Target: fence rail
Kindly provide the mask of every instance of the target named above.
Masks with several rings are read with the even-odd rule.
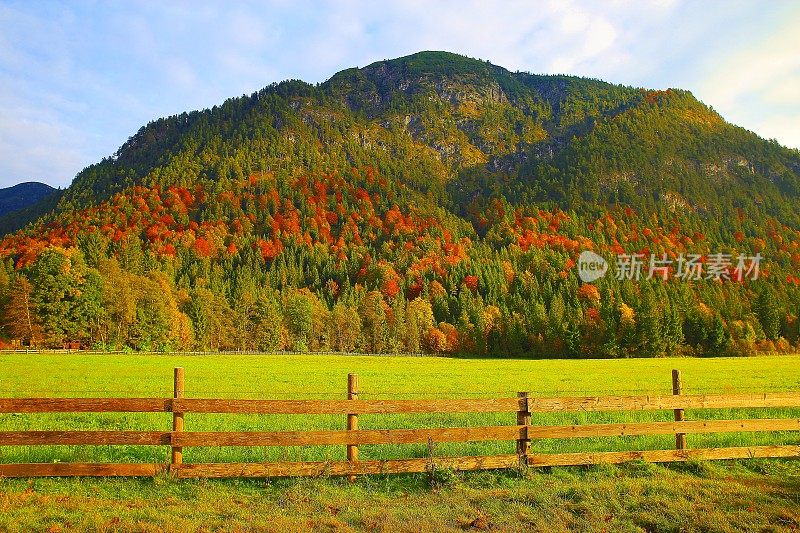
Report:
[[[800,393],[774,393],[712,394],[672,396],[613,396],[591,397],[471,399],[399,400],[288,400],[166,398],[0,398],[0,413],[113,412],[163,412],[253,414],[310,414],[345,415],[354,411],[360,414],[459,413],[487,413],[516,411],[527,406],[529,413],[628,411],[741,408],[800,407]]]
[[[0,464],[0,477],[53,476],[153,476],[167,471],[181,478],[212,477],[264,477],[341,475],[351,477],[365,474],[426,472],[433,468],[470,470],[621,463],[638,459],[650,462],[781,457],[800,457],[800,445],[788,445],[687,449],[686,434],[800,431],[800,418],[771,418],[720,420],[685,420],[685,409],[800,407],[800,393],[726,394],[682,395],[680,372],[673,372],[673,396],[624,396],[537,398],[521,391],[516,398],[411,400],[358,400],[358,378],[352,374],[348,378],[348,400],[273,400],[184,398],[184,369],[175,368],[173,398],[0,398],[0,413],[104,413],[113,412],[172,413],[172,431],[0,431],[0,446],[81,445],[138,445],[171,447],[170,463],[52,463]],[[346,415],[346,429],[297,431],[184,431],[184,415],[209,413],[249,414]],[[184,447],[315,446],[346,445],[348,460],[262,463],[183,463]],[[427,444],[482,441],[516,441],[516,454],[470,457],[432,457],[383,460],[359,460],[358,445]],[[358,429],[358,414],[437,413],[505,413],[516,416],[515,423],[499,426],[398,429]],[[532,452],[531,440],[637,436],[646,435],[676,435],[676,450],[544,454]],[[676,421],[559,425],[531,425],[531,413],[641,411],[674,410]]]

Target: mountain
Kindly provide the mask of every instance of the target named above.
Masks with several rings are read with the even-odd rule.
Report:
[[[37,182],[25,182],[6,188],[0,189],[0,216],[28,207],[53,194],[56,190],[48,185]]]
[[[6,188],[0,189],[0,216],[28,207],[53,194],[57,190],[44,183],[34,182],[25,182]]]
[[[44,183],[34,182],[25,182],[6,188],[0,189],[0,236],[20,229],[28,223],[37,219],[55,209],[62,192]]]
[[[647,90],[578,77],[533,75],[445,52],[425,52],[340,72],[320,85],[289,80],[211,108],[161,119],[144,126],[112,156],[81,171],[54,207],[26,229],[3,238],[0,255],[6,258],[7,316],[28,316],[17,305],[24,300],[39,318],[37,324],[7,328],[9,337],[55,345],[70,337],[90,344],[145,349],[179,347],[262,349],[321,349],[581,357],[727,353],[793,349],[798,343],[800,243],[800,154],[731,124],[683,89]],[[678,272],[686,256],[697,254],[704,265],[726,259],[720,280],[635,280],[607,278],[583,285],[574,266],[582,250],[592,250],[614,265],[620,254],[654,254]],[[737,257],[764,257],[759,279],[744,279]]]

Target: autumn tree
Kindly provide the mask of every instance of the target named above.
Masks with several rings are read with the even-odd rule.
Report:
[[[129,339],[128,329],[133,325],[136,319],[136,301],[134,287],[136,281],[133,275],[122,269],[115,258],[111,258],[100,263],[100,271],[102,278],[102,304],[105,310],[106,323],[102,331],[101,337],[104,342],[117,347],[121,347],[127,344]]]
[[[232,319],[232,312],[226,300],[220,296],[217,296],[206,287],[197,287],[191,291],[185,305],[186,312],[192,321],[197,346],[205,350],[230,349],[234,347],[233,341],[234,337]]]
[[[362,327],[361,318],[356,309],[338,302],[331,312],[329,333],[331,348],[337,351],[344,352],[352,352],[356,350],[361,333]]]
[[[82,339],[89,340],[92,323],[97,321],[100,308],[101,289],[98,277],[94,275],[87,277],[87,272],[80,253],[77,249],[61,249],[51,248],[43,253],[32,267],[30,275],[33,288],[32,298],[44,329],[46,343],[51,346],[59,346],[66,340]]]
[[[406,304],[406,340],[405,338],[406,349],[411,353],[420,353],[425,337],[432,326],[434,321],[433,313],[431,305],[428,301],[418,297]]]
[[[4,325],[7,332],[12,338],[17,339],[25,345],[35,347],[40,345],[43,340],[44,332],[37,315],[35,305],[32,300],[33,288],[25,276],[17,275],[12,282],[7,303],[4,309]]]
[[[285,348],[282,342],[283,318],[279,303],[272,293],[265,292],[258,297],[255,304],[253,319],[254,340],[255,346],[258,350],[265,351],[281,350]]]
[[[374,290],[367,293],[362,301],[360,314],[363,318],[363,329],[366,351],[373,353],[383,353],[386,347],[387,333],[387,322],[385,308],[385,303],[382,295],[378,290]]]
[[[296,351],[303,352],[310,350],[310,342],[312,337],[314,324],[314,305],[308,294],[298,290],[292,290],[285,296],[284,303],[284,314],[287,326],[292,342],[291,348]]]

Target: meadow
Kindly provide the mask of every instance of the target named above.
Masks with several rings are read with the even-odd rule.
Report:
[[[72,479],[0,480],[0,530],[70,529],[129,530],[257,529],[276,530],[315,528],[344,529],[542,529],[711,530],[789,528],[800,525],[800,468],[794,460],[754,460],[665,466],[643,464],[461,474],[381,476],[363,477],[352,485],[341,479],[239,480],[177,481],[165,475],[152,479]],[[172,393],[172,368],[185,367],[187,397],[255,398],[346,398],[347,373],[360,374],[360,398],[446,398],[509,397],[526,390],[534,396],[671,394],[671,368],[682,369],[685,393],[800,391],[800,356],[770,356],[749,358],[586,360],[532,360],[314,355],[204,355],[0,354],[0,397],[52,396],[169,397]],[[168,447],[122,446],[49,446],[41,447],[0,447],[0,462],[167,462]],[[83,414],[0,414],[0,431],[31,429],[169,429],[170,414]],[[343,429],[344,416],[186,415],[186,431],[240,430]],[[184,462],[303,460],[344,459],[344,446],[270,448],[185,448]],[[487,414],[361,415],[359,428],[514,424],[513,413]],[[675,446],[673,436],[534,441],[533,452],[665,449]],[[568,413],[533,415],[533,425],[671,419],[672,412]],[[755,434],[688,435],[689,447],[800,443],[797,432]],[[687,411],[686,418],[800,417],[797,409],[724,410]],[[514,442],[436,445],[435,455],[468,455],[513,453]],[[361,459],[424,457],[432,452],[424,445],[361,446]]]

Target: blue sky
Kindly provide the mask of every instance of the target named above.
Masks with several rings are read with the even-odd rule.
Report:
[[[425,50],[446,50],[487,60],[511,69],[542,73],[567,73],[649,88],[687,88],[729,120],[790,147],[800,147],[800,11],[800,2],[773,0],[767,2],[654,0],[562,1],[344,1],[201,2],[91,1],[0,1],[0,188],[31,179],[65,187],[80,169],[112,153],[147,121],[179,112],[210,107],[230,97],[251,93],[273,82],[293,77],[312,82],[323,81],[339,70]]]

